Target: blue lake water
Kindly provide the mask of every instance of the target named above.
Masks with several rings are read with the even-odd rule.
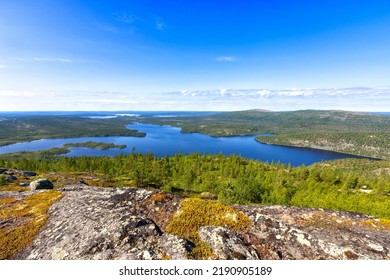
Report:
[[[254,136],[232,137],[221,137],[217,138],[197,133],[181,133],[180,128],[138,123],[126,126],[129,128],[147,133],[146,137],[91,137],[77,138],[55,139],[44,139],[36,141],[19,143],[0,147],[0,154],[24,151],[33,151],[49,149],[56,147],[60,147],[66,143],[70,143],[92,141],[127,145],[126,149],[115,149],[103,150],[80,147],[70,148],[71,152],[65,155],[70,157],[77,156],[114,156],[123,153],[152,153],[158,156],[172,155],[178,153],[189,154],[187,153],[216,154],[221,153],[225,155],[236,154],[244,157],[263,161],[289,163],[293,166],[306,165],[325,160],[331,160],[345,158],[354,156],[331,152],[312,149],[287,147],[274,145],[270,145],[259,143],[254,140]],[[136,150],[131,150],[133,146]]]

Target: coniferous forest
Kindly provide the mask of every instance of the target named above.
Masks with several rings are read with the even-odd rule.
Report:
[[[0,158],[0,166],[24,170],[32,170],[47,174],[73,174],[93,174],[101,179],[102,186],[130,186],[159,189],[165,191],[178,192],[188,196],[196,196],[203,192],[210,192],[223,202],[241,204],[274,204],[342,210],[365,213],[381,218],[390,218],[390,162],[364,159],[347,159],[329,162],[322,162],[307,166],[292,167],[288,165],[277,163],[267,163],[248,159],[233,155],[229,156],[192,154],[188,155],[179,154],[169,157],[158,158],[150,154],[130,154],[113,157],[84,157],[73,158],[54,156],[44,156],[27,159],[23,158],[10,160]]]

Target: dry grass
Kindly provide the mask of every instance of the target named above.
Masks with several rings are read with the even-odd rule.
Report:
[[[329,215],[326,214],[320,211],[318,211],[313,214],[310,218],[303,220],[300,223],[303,228],[310,228],[308,227],[319,229],[341,229],[352,226],[352,221],[348,220],[340,220],[333,216]]]
[[[13,257],[17,253],[24,248],[31,245],[40,228],[45,224],[48,217],[47,212],[49,208],[52,204],[63,196],[61,192],[50,190],[34,194],[24,199],[18,200],[14,198],[8,198],[0,199],[0,259],[8,259]]]

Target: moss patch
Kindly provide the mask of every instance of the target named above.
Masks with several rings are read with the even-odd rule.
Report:
[[[343,219],[340,220],[333,216],[329,215],[326,214],[320,211],[318,211],[313,214],[310,218],[300,222],[304,229],[305,228],[329,229],[341,229],[352,226],[352,221]]]
[[[8,198],[0,199],[0,259],[9,259],[24,248],[31,245],[40,228],[46,223],[48,217],[47,212],[49,208],[52,204],[63,196],[61,192],[49,190],[35,194],[20,200],[13,198]]]
[[[361,226],[366,227],[373,229],[382,230],[389,230],[390,232],[390,220],[384,219],[380,219],[378,220],[364,220],[359,223]]]
[[[209,254],[211,254],[211,250],[201,241],[197,231],[202,227],[207,226],[222,226],[234,231],[244,230],[250,226],[250,219],[242,213],[229,206],[227,206],[219,202],[204,200],[197,198],[186,198],[180,204],[180,210],[175,213],[166,228],[167,232],[177,235],[194,243],[198,248],[194,250],[195,257],[204,257]]]

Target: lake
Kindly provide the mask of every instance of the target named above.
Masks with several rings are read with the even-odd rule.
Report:
[[[181,133],[180,128],[140,123],[136,123],[127,126],[128,128],[147,133],[146,137],[91,137],[77,138],[55,139],[45,139],[29,142],[18,143],[0,147],[0,154],[24,151],[33,151],[49,149],[56,147],[60,147],[64,144],[69,143],[92,141],[112,143],[119,145],[127,145],[126,149],[115,149],[103,150],[80,147],[70,148],[71,152],[65,155],[71,157],[84,156],[114,156],[123,153],[152,153],[160,157],[167,155],[172,155],[178,153],[189,154],[187,153],[216,154],[221,153],[225,155],[236,154],[244,157],[263,161],[289,163],[293,166],[298,166],[303,164],[307,165],[325,160],[332,160],[345,158],[354,156],[326,151],[303,148],[298,148],[264,144],[256,142],[253,136],[223,137],[218,138],[196,133]],[[131,150],[133,146],[136,150]]]

